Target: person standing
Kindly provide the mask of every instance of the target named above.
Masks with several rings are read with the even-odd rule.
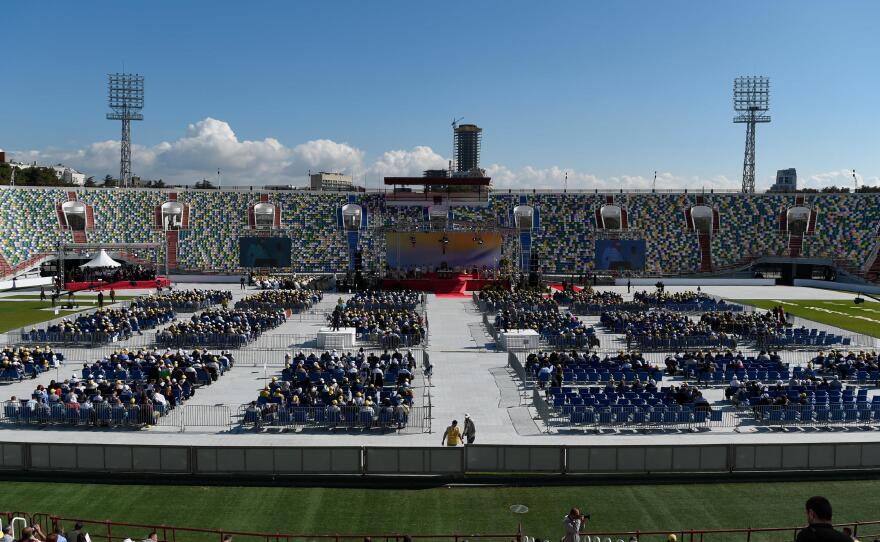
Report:
[[[627,293],[629,294],[631,290],[631,281],[628,277],[627,284]]]
[[[582,524],[585,518],[577,507],[573,507],[570,511],[568,515],[565,516],[563,521],[564,529],[564,535],[561,542],[580,542],[580,532]]]
[[[451,425],[447,427],[444,433],[442,440],[442,444],[448,446],[455,447],[459,445],[462,441],[461,436],[461,431],[458,425],[457,420],[453,420]]]
[[[246,280],[245,276],[241,276],[240,281],[240,288],[241,290],[245,290],[246,288],[245,283],[246,285]]]
[[[832,508],[830,503],[827,498],[820,496],[815,496],[808,499],[805,504],[805,508],[808,524],[805,528],[798,532],[795,542],[853,542],[849,536],[834,529],[831,523],[832,519]]]
[[[111,288],[109,295],[111,304],[115,304],[116,300],[116,298],[115,289]]]
[[[469,414],[465,414],[464,429],[463,433],[465,438],[468,445],[473,444],[475,440],[475,434],[476,432],[474,423],[470,417]]]
[[[97,298],[99,309],[102,308],[103,308],[104,301],[104,297],[103,292],[99,292]]]
[[[41,286],[40,291],[40,300],[41,302],[45,302],[46,300],[46,295],[45,290],[43,286]]]

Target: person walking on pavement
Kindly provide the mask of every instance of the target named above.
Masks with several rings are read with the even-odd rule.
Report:
[[[462,442],[462,438],[460,427],[459,429],[457,420],[453,420],[451,425],[446,428],[442,440],[443,445],[454,447],[458,446]]]
[[[473,444],[475,440],[475,434],[476,432],[474,423],[470,417],[469,414],[465,414],[464,429],[463,434],[466,440],[467,445]]]

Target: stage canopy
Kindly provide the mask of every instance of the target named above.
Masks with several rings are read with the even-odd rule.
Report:
[[[117,267],[121,266],[121,264],[110,257],[102,248],[97,255],[93,259],[86,263],[78,267],[83,268],[94,268]]]

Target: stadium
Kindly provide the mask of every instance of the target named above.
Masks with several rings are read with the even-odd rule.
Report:
[[[495,179],[483,159],[483,127],[452,121],[453,151],[445,169],[394,169],[371,188],[343,172],[309,171],[308,186],[292,186],[285,175],[176,185],[139,182],[136,157],[159,151],[132,145],[130,121],[143,120],[144,76],[117,72],[107,76],[109,119],[122,122],[122,138],[110,143],[120,176],[98,187],[67,166],[38,167],[0,154],[0,526],[9,542],[258,541],[550,540],[563,534],[562,542],[686,542],[804,540],[805,501],[809,528],[832,523],[850,540],[880,540],[880,303],[880,188],[856,183],[856,189],[798,189],[793,169],[779,170],[773,188],[756,189],[755,125],[769,122],[769,79],[753,75],[734,79],[734,122],[747,124],[741,187],[571,186],[546,187],[537,174],[514,189]]]

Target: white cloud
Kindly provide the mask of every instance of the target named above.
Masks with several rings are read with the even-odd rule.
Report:
[[[849,187],[851,190],[854,186],[853,173],[852,169],[842,169],[807,176],[798,179],[799,186],[805,188],[820,188],[828,186]],[[875,176],[864,177],[856,171],[859,186],[875,186],[880,185],[880,177]]]
[[[261,140],[241,140],[227,122],[209,117],[188,126],[180,139],[151,146],[132,145],[133,172],[145,179],[163,179],[167,182],[189,184],[204,178],[213,179],[218,168],[222,170],[225,185],[305,184],[307,171],[338,171],[352,174],[357,179],[367,177],[371,183],[385,176],[419,176],[425,169],[445,169],[449,160],[426,146],[416,146],[411,149],[388,150],[369,163],[364,151],[347,143],[323,139],[313,140],[288,147],[276,139],[268,137]],[[566,184],[571,189],[650,189],[654,180],[650,176],[626,175],[602,177],[586,172],[555,166],[541,168],[529,165],[515,170],[501,164],[491,164],[485,168],[497,189],[525,188],[562,189]],[[45,164],[64,163],[98,179],[109,173],[117,176],[119,159],[119,141],[108,140],[93,143],[81,149],[69,150],[51,149],[7,152],[8,159]],[[658,174],[656,189],[693,188],[740,188],[740,179],[720,175],[710,177],[682,176],[665,172]],[[837,186],[852,186],[851,170],[802,175],[801,185],[806,187]],[[880,185],[880,178],[874,176],[859,180],[860,184]]]
[[[444,169],[448,167],[448,160],[439,155],[427,146],[417,146],[410,150],[397,150],[387,151],[378,158],[371,168],[370,173],[379,178],[387,176],[419,176],[427,169]]]
[[[602,177],[572,169],[566,169],[555,166],[547,168],[539,168],[527,166],[515,171],[502,165],[492,164],[486,168],[487,173],[492,179],[493,186],[500,189],[521,189],[525,188],[548,189],[561,189],[567,187],[571,190],[608,189],[652,189],[653,177],[635,175],[625,175]],[[709,178],[677,176],[667,172],[657,174],[656,189],[694,188],[736,188],[740,186],[739,181],[731,180],[725,176],[719,175]]]

